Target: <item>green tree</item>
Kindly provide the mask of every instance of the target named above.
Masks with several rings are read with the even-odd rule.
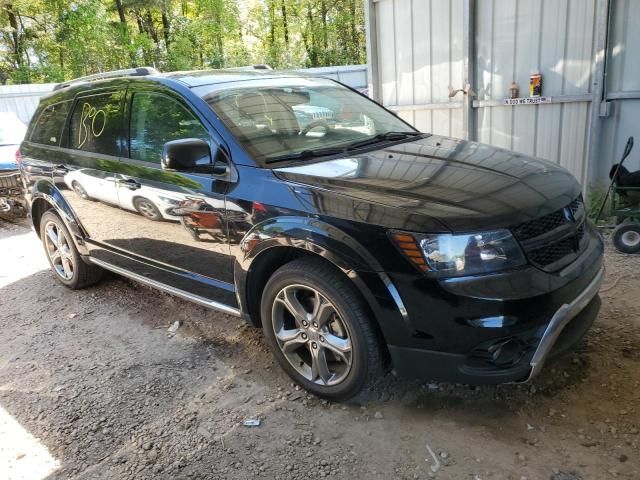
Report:
[[[0,0],[0,83],[16,83],[58,81],[108,70],[149,65],[164,71],[231,67],[266,62],[276,68],[286,68],[361,63],[365,60],[363,0],[55,0]]]

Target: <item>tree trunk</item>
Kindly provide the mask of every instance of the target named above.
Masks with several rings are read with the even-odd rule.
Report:
[[[140,11],[139,10],[135,10],[136,22],[138,26],[139,32],[140,34],[144,34],[145,33],[145,29],[143,23]]]
[[[308,26],[310,33],[310,47],[308,51],[310,66],[314,67],[318,65],[318,57],[317,53],[318,51],[316,43],[316,35],[315,28],[311,6],[308,3],[307,8],[307,16]]]
[[[17,15],[12,4],[7,4],[5,7],[9,19],[9,23],[12,30],[11,35],[12,40],[13,44],[13,53],[15,64],[19,68],[23,65],[22,50],[22,45],[20,35]]]
[[[124,6],[123,8],[122,0],[115,0],[116,7],[118,12],[119,19],[123,45],[129,55],[130,61],[130,66],[134,69],[137,65],[136,59],[135,57],[135,53],[130,50],[130,42],[129,31]]]
[[[121,23],[126,25],[126,20],[124,8],[121,0],[115,0],[116,6],[118,12],[119,18]]]
[[[163,34],[165,42],[165,46],[168,53],[169,50],[170,38],[170,25],[168,17],[166,10],[162,10],[162,14]]]
[[[360,56],[361,54],[359,37],[356,24],[356,7],[355,0],[350,0],[350,22],[351,38],[353,54],[353,61],[356,63],[361,63],[361,59]]]
[[[275,10],[274,3],[272,3],[276,0],[271,0],[269,3],[269,9],[270,31],[270,47],[273,48],[275,44]]]
[[[327,16],[328,12],[326,2],[326,0],[322,0],[321,5],[321,12],[323,32],[323,49],[325,53],[325,58],[328,50],[328,39],[327,20]]]
[[[155,29],[151,10],[147,10],[146,15],[146,24],[147,22],[146,28],[147,32],[151,37],[156,45],[158,44],[159,40],[156,29]]]
[[[285,45],[289,47],[289,34],[288,27],[287,12],[285,2],[285,0],[281,0],[281,10],[283,22],[284,37]]]

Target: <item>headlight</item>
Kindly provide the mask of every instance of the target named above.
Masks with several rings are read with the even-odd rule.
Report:
[[[179,201],[168,197],[162,196],[159,195],[158,197],[163,203],[171,205],[175,205],[174,206],[179,204]]]
[[[395,232],[391,235],[395,243],[410,261],[421,270],[425,272],[432,272],[439,276],[461,276],[496,272],[521,266],[527,262],[518,244],[508,230],[497,230],[495,231],[459,235],[443,234],[411,234]]]

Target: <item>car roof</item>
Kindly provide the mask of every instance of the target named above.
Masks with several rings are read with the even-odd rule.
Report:
[[[179,81],[190,87],[242,81],[253,80],[260,78],[264,79],[283,78],[287,77],[304,76],[290,72],[275,72],[271,70],[240,70],[228,69],[226,70],[202,70],[174,72],[165,73],[145,78],[161,77]]]
[[[74,97],[77,93],[100,88],[107,88],[128,82],[157,82],[161,83],[172,82],[177,82],[189,88],[262,79],[293,78],[319,78],[318,75],[312,75],[289,71],[257,70],[246,70],[242,68],[236,69],[180,71],[136,76],[122,76],[84,81],[80,78],[77,82],[71,81],[63,88],[57,89],[40,97],[48,104],[66,100]]]

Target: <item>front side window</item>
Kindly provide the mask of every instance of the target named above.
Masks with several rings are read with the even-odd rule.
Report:
[[[130,158],[153,163],[160,163],[162,150],[165,143],[170,141],[189,138],[197,138],[207,141],[209,136],[206,130],[199,120],[190,111],[177,101],[164,95],[153,93],[141,92],[134,94],[132,102],[130,128]]]
[[[120,155],[121,133],[121,116],[123,92],[115,92],[93,95],[79,98],[72,115],[70,125],[70,147],[78,150],[114,156]]]
[[[257,160],[267,163],[271,160],[321,149],[348,147],[355,142],[365,141],[390,132],[415,132],[408,125],[370,100],[331,80],[314,78],[278,78],[242,81],[194,88],[194,92],[202,97],[225,124],[230,131]]]
[[[30,138],[31,142],[53,146],[59,146],[60,138],[64,124],[72,102],[69,100],[46,107],[42,112],[38,118]]]

